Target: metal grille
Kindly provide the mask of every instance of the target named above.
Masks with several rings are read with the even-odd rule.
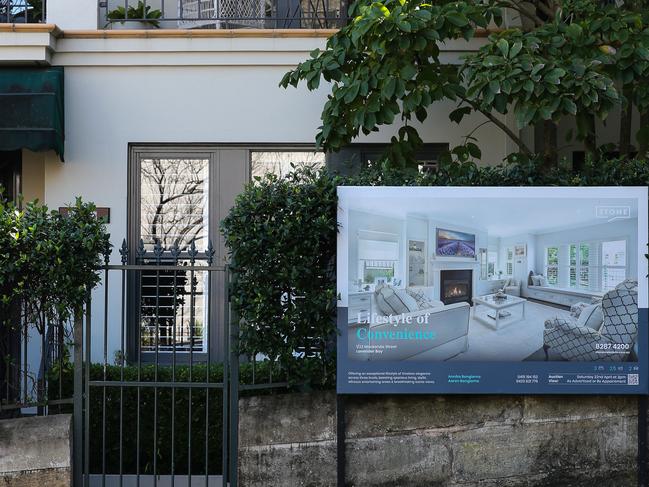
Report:
[[[0,23],[29,23],[44,22],[45,0],[0,0]]]
[[[191,349],[195,352],[204,352],[207,340],[206,325],[208,321],[206,300],[208,295],[208,273],[204,271],[188,271],[182,269],[191,265],[190,261],[184,260],[177,263],[172,262],[177,268],[172,271],[155,271],[155,263],[148,262],[153,269],[141,272],[140,321],[142,352],[154,352],[157,345],[160,352],[171,352],[174,348],[179,352],[187,352]],[[200,266],[201,262],[195,262]]]
[[[213,25],[218,28],[223,24],[230,23],[234,26],[263,28],[266,15],[266,0],[179,0],[179,7],[183,21],[179,22],[179,27],[192,28]]]
[[[153,28],[216,29],[257,28],[282,29],[301,29],[339,28],[347,22],[347,3],[340,0],[177,0],[173,10],[165,8],[165,3],[154,0],[142,0],[143,7],[149,8],[146,18],[142,18],[142,10],[137,9],[139,0],[99,0],[100,12],[100,23],[108,28],[122,29],[127,28]]]

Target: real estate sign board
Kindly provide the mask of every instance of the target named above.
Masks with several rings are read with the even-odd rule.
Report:
[[[649,386],[648,361],[647,291],[648,195],[647,187],[488,187],[339,187],[337,266],[338,308],[338,393],[509,393],[646,394]]]

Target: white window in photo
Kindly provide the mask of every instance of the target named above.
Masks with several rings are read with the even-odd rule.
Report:
[[[358,273],[364,284],[371,284],[388,283],[393,281],[396,275],[399,256],[399,247],[398,242],[392,241],[376,240],[359,238],[358,252],[359,256],[358,262],[359,266]]]
[[[513,258],[514,260],[514,249],[510,247],[509,246],[506,250],[506,265],[505,267],[506,275],[510,277],[513,276],[514,270],[513,272],[514,263]]]
[[[559,247],[557,246],[546,247],[545,258],[545,272],[548,284],[551,285],[557,285],[559,280]]]
[[[601,291],[605,292],[610,290],[626,279],[627,259],[627,249],[626,240],[614,240],[612,241],[606,241],[602,242],[601,251]]]

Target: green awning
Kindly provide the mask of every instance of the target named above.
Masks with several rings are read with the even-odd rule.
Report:
[[[0,68],[0,151],[18,150],[23,148],[35,151],[45,151],[53,149],[63,161],[64,148],[64,75],[62,67],[42,68]]]

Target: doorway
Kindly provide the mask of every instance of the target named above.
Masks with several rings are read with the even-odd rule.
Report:
[[[16,201],[17,198],[21,191],[21,180],[22,164],[21,151],[0,151],[0,192],[4,201]]]

